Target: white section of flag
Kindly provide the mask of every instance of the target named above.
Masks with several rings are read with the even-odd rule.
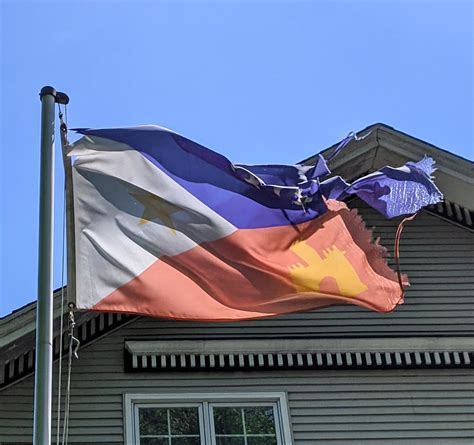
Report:
[[[73,165],[76,259],[76,304],[79,309],[89,309],[112,292],[143,272],[160,257],[176,255],[186,251],[205,241],[212,241],[229,235],[236,230],[234,226],[200,201],[158,168],[139,152],[126,145],[104,138],[86,136],[74,143],[69,154],[76,157]],[[168,219],[157,216],[149,221],[141,220],[146,208],[136,197],[150,194],[177,208]],[[172,228],[167,225],[171,220]]]

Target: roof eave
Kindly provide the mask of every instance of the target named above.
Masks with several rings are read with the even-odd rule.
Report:
[[[419,139],[413,137],[384,124],[376,123],[357,133],[361,136],[369,134],[366,138],[358,141],[353,140],[347,146],[330,164],[333,174],[340,175],[349,181],[368,173],[389,165],[396,167],[410,161],[418,161],[426,155],[435,159],[437,169],[435,173],[436,183],[445,196],[445,199],[470,210],[474,210],[474,163],[470,161]],[[335,144],[321,153],[327,157],[338,144]],[[315,161],[315,155],[300,163],[309,164]]]

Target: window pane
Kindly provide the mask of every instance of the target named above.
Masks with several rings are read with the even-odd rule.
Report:
[[[200,439],[199,437],[181,437],[175,438],[177,437],[173,438],[172,439],[172,445],[199,445],[201,444]]]
[[[139,408],[139,427],[140,435],[168,435],[167,409],[151,408]]]
[[[273,406],[267,407],[253,407],[244,409],[245,417],[246,430],[247,434],[275,434],[275,427],[274,423]]]
[[[169,445],[169,443],[168,439],[164,438],[140,438],[140,445]]]
[[[220,437],[216,436],[216,445],[245,445],[245,441],[243,437]]]
[[[171,435],[200,435],[199,429],[198,408],[173,408],[169,409],[170,413]]]
[[[215,430],[216,434],[243,434],[243,426],[241,408],[214,407],[213,411],[214,415],[214,422]],[[242,442],[234,442],[239,444]],[[233,444],[230,441],[229,444]]]
[[[247,444],[250,445],[277,445],[276,437],[275,436],[271,437],[267,436],[268,437],[247,437]]]

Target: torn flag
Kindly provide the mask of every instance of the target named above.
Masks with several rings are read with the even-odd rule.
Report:
[[[227,158],[173,132],[157,126],[145,126],[133,128],[77,130],[85,136],[71,146],[69,155],[74,157],[73,180],[75,227],[76,305],[78,309],[132,313],[175,319],[223,321],[254,318],[319,308],[334,304],[348,303],[383,312],[392,311],[404,298],[396,273],[386,265],[383,248],[371,242],[371,237],[359,216],[342,202],[345,196],[355,194],[389,217],[415,212],[424,206],[438,201],[443,197],[431,180],[431,163],[428,159],[397,169],[382,170],[350,184],[338,177],[327,178],[330,172],[324,158],[320,155],[315,165],[275,165],[253,166],[233,164]]]

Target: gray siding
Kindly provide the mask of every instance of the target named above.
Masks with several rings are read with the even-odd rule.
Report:
[[[123,443],[123,417],[122,394],[128,391],[132,393],[262,391],[287,391],[294,439],[297,445],[308,445],[314,443],[345,444],[350,443],[417,443],[439,443],[446,444],[471,443],[474,439],[474,369],[444,370],[300,371],[220,373],[128,374],[123,372],[123,342],[135,334],[138,321],[83,349],[79,360],[74,364],[70,432],[70,443]],[[0,442],[29,442],[31,433],[33,378],[29,377],[0,393]]]
[[[406,303],[391,314],[378,314],[350,306],[329,308],[324,310],[253,321],[220,324],[178,322],[141,318],[85,347],[74,365],[70,433],[70,443],[123,443],[123,417],[122,396],[124,392],[287,391],[295,444],[300,445],[319,443],[339,444],[356,443],[438,443],[443,444],[474,443],[474,373],[473,369],[441,370],[410,370],[292,371],[223,373],[129,374],[123,373],[124,341],[132,339],[162,339],[299,337],[313,338],[336,337],[472,336],[474,320],[474,237],[472,233],[425,212],[406,226],[401,247],[403,271],[410,275],[412,286],[407,292]],[[31,442],[33,378],[29,377],[0,392],[0,443],[18,443]],[[396,223],[385,220],[370,210],[364,210],[364,216],[368,226],[377,226],[375,236],[381,236],[383,245],[392,246]]]

